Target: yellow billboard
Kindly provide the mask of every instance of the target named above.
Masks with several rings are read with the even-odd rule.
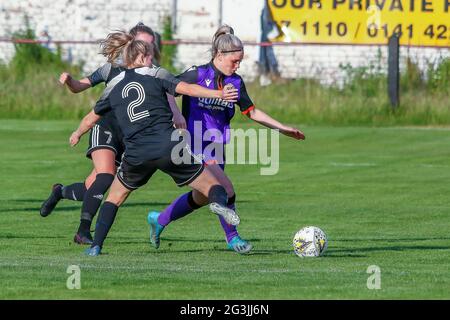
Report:
[[[400,34],[400,45],[425,46],[450,47],[450,0],[267,0],[272,17],[281,32],[281,36],[270,40],[275,41],[313,43],[342,44],[386,44],[390,36],[395,33]]]

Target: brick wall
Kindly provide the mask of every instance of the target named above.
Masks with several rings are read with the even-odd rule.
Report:
[[[8,37],[12,32],[23,29],[25,14],[29,17],[30,24],[38,37],[45,29],[54,40],[70,40],[85,41],[101,39],[112,30],[121,28],[128,29],[141,21],[158,31],[162,31],[162,23],[165,16],[171,14],[172,0],[148,0],[144,1],[134,0],[125,1],[113,0],[96,0],[92,1],[80,0],[2,0],[0,4],[0,37]],[[104,58],[98,54],[99,48],[97,44],[64,44],[63,50],[66,57],[70,54],[76,62],[85,61],[85,72],[94,70],[104,62]],[[13,45],[0,42],[0,59],[7,62],[14,54]]]

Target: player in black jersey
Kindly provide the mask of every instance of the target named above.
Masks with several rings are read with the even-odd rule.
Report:
[[[52,212],[59,200],[64,198],[83,202],[79,227],[74,237],[75,242],[81,244],[92,244],[92,237],[90,231],[92,221],[100,205],[104,195],[112,183],[117,167],[120,163],[124,149],[122,133],[116,122],[114,115],[111,111],[94,124],[90,133],[89,144],[86,156],[92,159],[94,167],[91,173],[85,181],[65,186],[58,183],[53,186],[50,196],[43,204],[40,211],[42,217],[48,216]],[[80,80],[74,80],[69,74],[64,72],[60,77],[60,82],[68,86],[71,91],[75,93],[81,92],[102,82],[107,83],[124,69],[111,63],[107,63],[88,76]],[[140,23],[130,30],[130,34],[136,39],[152,43],[156,42],[157,34],[150,28]],[[178,128],[186,128],[186,124],[176,104],[174,97],[167,95],[173,115],[174,125]],[[159,49],[155,46],[154,64],[158,63],[160,56]]]
[[[209,98],[221,98],[235,103],[237,96],[237,89],[210,90],[194,84],[188,84],[177,79],[161,68],[151,67],[152,46],[142,41],[134,40],[133,37],[123,32],[110,33],[104,43],[103,52],[108,54],[109,61],[114,61],[120,48],[123,48],[122,57],[127,68],[111,80],[101,99],[96,105],[93,111],[84,118],[79,127],[71,136],[70,141],[72,145],[77,144],[82,134],[88,131],[93,122],[112,110],[124,135],[125,151],[122,161],[107,198],[100,210],[96,226],[94,242],[87,253],[92,256],[99,255],[105,239],[114,221],[118,208],[132,191],[146,184],[156,171],[160,170],[170,175],[179,186],[188,185],[208,198],[211,211],[221,216],[229,223],[235,225],[239,224],[239,218],[233,210],[227,208],[227,193],[212,173],[205,169],[201,160],[193,157],[188,147],[184,148],[174,155],[173,151],[181,142],[172,140],[174,130],[171,118],[171,113],[166,97],[166,91],[172,95],[176,93]],[[190,161],[179,163],[173,159],[179,157],[184,158],[187,154]]]

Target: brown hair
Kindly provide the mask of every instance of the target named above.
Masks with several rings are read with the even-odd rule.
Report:
[[[138,40],[134,40],[134,36],[129,34],[124,31],[117,31],[109,34],[105,39],[101,41],[101,53],[106,57],[108,61],[114,65],[116,65],[119,57],[122,57],[123,61],[123,65],[128,66],[132,65],[140,54],[143,54],[144,56],[153,55],[154,46],[146,42]]]
[[[137,23],[134,27],[130,29],[129,34],[133,36],[134,37],[139,33],[146,33],[153,37],[154,38],[153,42],[154,48],[154,59],[159,63],[161,59],[161,40],[159,34],[155,32],[148,26],[141,22]]]
[[[236,52],[243,51],[243,45],[240,39],[234,35],[234,29],[230,26],[225,24],[218,28],[216,32],[213,37],[212,44],[212,48],[211,50],[212,54],[212,58],[215,58],[217,54],[221,53],[226,54]]]

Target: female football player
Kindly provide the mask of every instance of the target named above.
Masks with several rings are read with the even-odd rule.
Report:
[[[90,231],[92,221],[100,205],[104,195],[113,181],[116,169],[120,162],[124,149],[122,141],[123,137],[112,112],[102,117],[93,127],[90,133],[89,146],[86,156],[92,159],[94,168],[85,181],[65,186],[58,183],[53,186],[50,196],[43,204],[40,211],[41,216],[46,217],[51,213],[60,199],[67,199],[83,201],[79,228],[74,237],[75,242],[81,244],[92,244],[92,238]],[[124,69],[113,61],[102,66],[89,76],[80,80],[73,79],[70,74],[63,72],[60,77],[60,82],[68,87],[74,93],[78,93],[103,82],[107,85],[111,79]],[[157,36],[151,28],[140,23],[130,29],[130,33],[135,39],[154,44]],[[172,112],[174,125],[178,128],[185,128],[186,124],[177,106],[173,96],[167,95]],[[159,49],[155,46],[154,64],[158,64],[160,56]]]
[[[237,102],[241,112],[252,120],[272,129],[277,129],[283,134],[298,140],[305,139],[304,134],[299,130],[280,123],[262,111],[256,108],[247,93],[244,81],[236,72],[239,67],[244,55],[243,45],[239,38],[235,36],[232,27],[223,24],[216,32],[212,41],[212,60],[204,65],[192,67],[178,77],[182,81],[214,89],[220,89],[227,85],[238,89],[239,98]],[[193,149],[194,153],[200,153],[209,170],[214,173],[219,182],[226,188],[228,195],[228,207],[235,211],[235,194],[233,186],[230,180],[224,173],[225,161],[224,157],[230,123],[235,112],[233,103],[226,104],[217,99],[201,99],[184,95],[182,105],[182,111],[187,123],[187,128],[190,133],[191,140],[191,146],[197,147],[194,142],[196,136],[203,137],[205,132],[217,130],[221,133],[222,141],[202,141],[201,151]],[[190,194],[182,195],[160,213],[153,211],[148,214],[148,222],[150,226],[150,241],[155,247],[159,247],[160,235],[163,230],[169,223],[186,215],[203,205],[207,204],[207,198],[195,190]],[[225,232],[228,249],[233,250],[238,253],[247,253],[252,249],[252,245],[240,237],[235,226],[228,224],[223,218],[219,216],[220,221]],[[223,152],[205,152],[207,148],[213,151],[221,150]],[[208,148],[214,142],[214,148]]]
[[[189,161],[178,164],[174,159],[173,151],[181,142],[172,140],[174,130],[171,119],[172,114],[166,98],[166,92],[174,95],[175,93],[208,98],[218,98],[232,102],[237,100],[237,89],[210,90],[195,84],[188,84],[174,77],[162,68],[150,67],[153,54],[153,46],[145,42],[137,40],[132,36],[123,32],[116,32],[108,35],[102,45],[102,51],[109,61],[115,61],[120,53],[126,68],[110,81],[102,97],[93,110],[82,121],[79,127],[70,138],[71,145],[77,144],[82,134],[88,131],[101,116],[112,111],[124,136],[125,150],[121,163],[106,200],[101,207],[96,226],[94,241],[87,253],[92,256],[100,254],[105,239],[113,223],[119,207],[132,191],[146,184],[156,171],[160,170],[170,175],[179,186],[188,185],[205,197],[213,213],[223,217],[226,222],[232,225],[239,225],[239,218],[232,209],[227,208],[227,194],[225,189],[209,170],[204,170],[204,165],[193,157],[188,148],[183,148],[177,155],[183,159],[187,156]]]

